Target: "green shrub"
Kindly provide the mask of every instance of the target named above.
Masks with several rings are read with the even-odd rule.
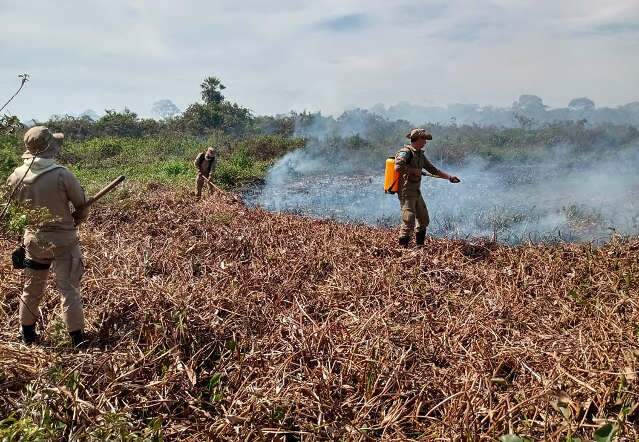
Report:
[[[270,163],[262,161],[257,161],[250,157],[246,150],[241,149],[229,157],[220,159],[213,178],[224,187],[230,188],[251,183],[259,180],[263,178]]]
[[[0,440],[5,441],[32,441],[53,440],[58,439],[58,432],[54,425],[48,426],[39,425],[29,417],[18,418],[12,415],[0,421]]]
[[[177,161],[168,161],[160,164],[160,171],[167,176],[172,177],[183,175],[188,175],[191,173],[191,169],[188,165],[183,162]]]
[[[253,167],[253,160],[249,156],[248,152],[244,149],[240,149],[231,156],[227,161],[232,164],[234,168],[241,169],[249,169]]]
[[[0,224],[9,232],[19,235],[22,235],[28,226],[35,227],[42,225],[43,223],[52,221],[53,217],[47,208],[36,208],[30,209],[19,204],[18,205],[14,200],[9,206],[4,219],[0,220]],[[7,200],[8,196],[8,192],[0,192],[0,196],[2,203],[0,207],[4,208],[4,204]]]
[[[240,149],[245,150],[250,156],[259,160],[270,160],[281,157],[288,152],[305,146],[305,140],[301,138],[291,138],[279,135],[263,135],[244,139],[238,143]]]
[[[21,144],[16,136],[8,135],[0,136],[0,179],[3,183],[11,172],[21,163],[20,158],[19,147]]]

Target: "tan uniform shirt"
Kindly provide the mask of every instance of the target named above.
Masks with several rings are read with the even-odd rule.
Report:
[[[19,184],[23,176],[25,177],[15,195],[15,199],[30,209],[46,209],[48,213],[44,222],[37,226],[28,226],[27,233],[40,232],[44,233],[67,232],[71,233],[76,231],[69,202],[76,209],[86,203],[86,195],[77,178],[67,169],[55,163],[54,159],[37,158],[25,176],[28,166],[32,160],[27,158],[24,165],[16,169],[8,178],[7,184],[13,188]]]
[[[214,157],[211,159],[206,159],[205,153],[199,153],[194,162],[195,166],[202,175],[208,178],[215,169],[216,162],[216,158]]]
[[[425,157],[423,150],[414,148],[410,145],[407,145],[398,151],[395,157],[395,163],[397,171],[401,174],[398,193],[399,197],[405,196],[416,195],[420,194],[421,179],[421,175],[417,176],[410,175],[406,172],[410,168],[416,168],[420,170],[425,169],[431,174],[436,175],[441,172]]]

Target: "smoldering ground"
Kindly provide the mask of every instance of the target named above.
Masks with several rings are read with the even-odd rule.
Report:
[[[479,157],[468,158],[460,165],[445,165],[434,155],[425,154],[440,168],[461,178],[461,184],[452,184],[445,180],[425,177],[422,182],[422,193],[427,203],[431,220],[429,232],[435,236],[459,238],[488,237],[512,244],[527,241],[586,241],[605,242],[615,235],[637,234],[639,230],[639,145],[625,146],[622,150],[613,145],[595,152],[583,153],[575,146],[560,144],[538,149],[524,160],[512,159],[495,163]],[[383,186],[384,159],[400,147],[349,149],[325,138],[310,141],[305,148],[287,154],[270,169],[265,184],[246,194],[246,202],[279,212],[292,212],[318,217],[332,218],[347,222],[362,223],[392,227],[399,223],[399,203],[396,196],[384,194]]]

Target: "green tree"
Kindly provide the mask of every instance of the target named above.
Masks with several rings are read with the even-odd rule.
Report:
[[[96,136],[97,127],[94,120],[87,116],[79,117],[75,117],[68,115],[63,117],[53,118],[43,124],[55,132],[63,132],[66,137],[81,140],[90,138]]]
[[[210,130],[219,130],[236,135],[244,134],[252,126],[253,118],[249,109],[242,107],[235,103],[231,103],[225,99],[221,92],[225,87],[218,78],[211,76],[204,79],[201,85],[202,90],[201,95],[204,103],[195,103],[189,106],[180,118],[178,124],[188,132],[200,132]]]
[[[211,76],[204,79],[200,86],[202,90],[201,94],[203,101],[207,104],[219,104],[224,101],[224,97],[221,92],[223,90],[226,88],[217,77]]]
[[[218,129],[228,133],[239,135],[245,132],[250,125],[252,120],[252,116],[249,110],[234,103],[222,102],[224,103],[197,103],[190,105],[184,113],[182,119],[188,131],[195,132],[199,132],[212,129]]]
[[[105,110],[106,114],[95,123],[98,130],[101,134],[110,136],[133,137],[139,137],[143,135],[137,114],[126,108],[123,112],[118,112],[114,110]]]

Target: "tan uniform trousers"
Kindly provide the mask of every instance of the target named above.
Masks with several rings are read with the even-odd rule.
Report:
[[[209,195],[213,193],[213,188],[210,183],[207,182],[203,175],[199,174],[198,174],[196,178],[196,196],[198,199],[201,197],[202,189],[206,183],[209,191]]]
[[[84,317],[83,306],[80,291],[80,281],[84,271],[84,265],[78,239],[75,232],[48,232],[32,234],[28,233],[24,237],[27,258],[42,264],[53,264],[57,287],[62,297],[62,303],[63,317],[69,332],[80,330],[84,329]],[[35,323],[39,314],[39,307],[45,291],[49,270],[36,270],[28,268],[24,269],[25,281],[22,301],[20,305],[20,319],[22,325],[31,325]]]
[[[410,238],[413,231],[418,232],[424,232],[429,224],[429,214],[424,200],[421,194],[408,194],[410,195],[400,196],[400,204],[402,219],[402,225],[400,229],[400,238]]]

